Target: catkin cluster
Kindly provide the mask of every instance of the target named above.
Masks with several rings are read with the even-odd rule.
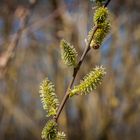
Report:
[[[43,109],[46,110],[47,114],[47,117],[51,117],[50,116],[54,117],[56,114],[58,108],[59,102],[57,97],[55,93],[54,85],[48,80],[48,79],[47,77],[40,85],[40,89],[39,91],[41,99],[43,105]],[[58,130],[57,123],[52,119],[48,121],[45,126],[43,130],[42,131],[42,139],[51,140],[65,140],[66,138],[66,136],[64,132],[59,132]]]
[[[98,49],[101,45],[104,39],[109,32],[110,30],[110,22],[108,18],[109,12],[107,8],[103,6],[102,6],[98,8],[97,8],[94,15],[93,20],[94,24],[98,27],[97,28],[96,32],[95,32],[92,40],[90,44],[91,47],[95,49]],[[89,32],[88,37],[88,41],[89,41],[93,32],[93,30],[92,28]]]
[[[59,107],[59,101],[56,95],[54,86],[52,82],[47,78],[41,82],[39,91],[44,110],[46,111],[47,115],[50,119],[46,124],[43,130],[42,131],[42,139],[49,140],[66,140],[66,136],[64,132],[59,132],[58,130],[57,117],[60,117],[57,115],[61,113],[58,111],[63,109],[60,107],[64,105],[62,103]],[[91,29],[90,33],[89,31],[87,42],[88,40],[89,42],[87,49],[94,48],[94,49],[98,49],[101,45],[104,39],[108,33],[110,29],[110,23],[108,18],[109,12],[107,8],[102,5],[102,2],[104,2],[104,0],[96,0],[98,7],[95,12],[93,19],[94,24],[96,28],[96,30]],[[75,86],[71,89],[68,88],[68,97],[73,97],[71,96],[82,94],[82,95],[86,95],[88,94],[97,88],[101,83],[105,74],[106,74],[105,69],[101,66],[97,66],[99,67],[96,67],[88,74],[81,80],[80,84]],[[75,70],[81,66],[79,66],[81,59],[80,60],[78,64],[77,61],[77,57],[78,53],[77,53],[75,48],[71,45],[66,40],[62,39],[60,43],[61,57],[65,65],[73,67],[75,73]],[[75,78],[74,75],[73,78]]]

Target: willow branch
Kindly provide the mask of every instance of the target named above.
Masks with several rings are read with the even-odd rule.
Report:
[[[94,25],[92,34],[84,51],[77,65],[74,69],[73,71],[73,75],[71,80],[66,91],[66,93],[62,100],[62,101],[57,111],[57,113],[55,117],[54,118],[55,121],[57,122],[60,115],[64,107],[64,106],[66,103],[69,97],[69,89],[71,89],[74,83],[76,77],[78,73],[82,63],[83,63],[84,60],[87,54],[90,50],[91,49],[90,46],[92,40],[94,35],[96,32],[98,28],[98,26],[96,25]],[[107,1],[104,6],[104,7],[108,7],[107,6],[111,0],[107,0]]]

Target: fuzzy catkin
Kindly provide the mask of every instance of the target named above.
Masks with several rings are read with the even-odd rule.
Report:
[[[42,138],[42,139],[49,140],[56,140],[57,136],[57,123],[55,121],[51,120],[49,120],[45,126],[42,131],[42,136],[41,134]]]
[[[40,86],[40,90],[39,91],[40,95],[44,110],[48,111],[47,112],[47,116],[52,116],[56,115],[57,107],[58,109],[59,102],[55,93],[54,85],[47,79],[49,78],[47,78],[44,80],[43,81]]]
[[[98,8],[97,9],[95,12],[93,19],[94,24],[98,27],[97,28],[96,32],[95,32],[90,44],[90,47],[95,49],[99,49],[100,45],[101,46],[104,39],[109,32],[110,30],[110,22],[108,18],[109,12],[107,8],[102,6]],[[93,32],[93,30],[92,28],[89,32],[88,37],[88,42],[92,36]]]
[[[77,63],[77,54],[76,49],[65,40],[63,40],[65,39],[61,40],[60,44],[61,52],[61,57],[65,65],[66,64],[68,66],[74,66],[75,67]]]
[[[104,68],[101,66],[99,67],[97,67],[93,69],[90,73],[86,75],[80,83],[80,84],[74,87],[70,92],[70,97],[74,95],[80,94],[80,92],[83,96],[83,94],[85,95],[89,93],[95,89],[97,88],[97,86],[101,84],[103,78],[106,73]]]

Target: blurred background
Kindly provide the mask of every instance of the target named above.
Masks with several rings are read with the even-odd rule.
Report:
[[[78,52],[80,57],[85,47],[85,40],[89,31],[93,24],[93,16],[95,3],[88,0],[0,0],[0,140],[41,140],[41,131],[47,120],[45,111],[43,110],[38,91],[40,82],[47,76],[55,85],[57,94],[60,100],[61,101],[72,75],[72,69],[65,66],[61,61],[59,44],[61,39],[64,38],[73,44]],[[101,86],[95,91],[87,96],[82,96],[74,97],[68,101],[59,119],[60,129],[67,133],[68,140],[140,140],[140,51],[140,1],[136,0],[112,0],[109,6],[111,13],[112,28],[110,34],[107,36],[99,50],[91,50],[81,68],[77,78],[75,84],[79,83],[79,80],[93,68],[97,65],[105,65],[107,73]]]

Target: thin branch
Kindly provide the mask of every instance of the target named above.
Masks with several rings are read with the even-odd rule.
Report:
[[[55,117],[54,118],[55,121],[57,122],[60,115],[64,107],[64,106],[66,103],[69,97],[69,89],[71,89],[74,83],[76,77],[78,73],[82,63],[83,63],[84,60],[87,54],[90,50],[90,45],[94,35],[98,28],[98,26],[96,25],[94,25],[92,34],[88,43],[83,53],[77,66],[78,67],[75,67],[73,72],[73,76],[70,82],[65,95],[63,98],[61,103],[57,111],[57,113]],[[108,7],[107,6],[111,0],[107,0],[107,1],[104,6],[104,7]]]
[[[107,1],[104,6],[105,7],[107,7],[111,0],[107,0]]]

